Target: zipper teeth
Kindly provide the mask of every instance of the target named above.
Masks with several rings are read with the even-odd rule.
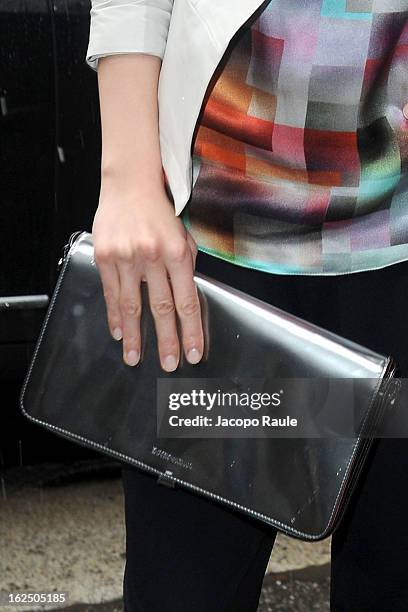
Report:
[[[85,231],[76,231],[71,235],[67,245],[67,252],[61,263],[61,270],[54,294],[48,309],[29,369],[26,375],[20,396],[20,407],[25,416],[30,420],[55,432],[65,438],[73,440],[80,440],[82,444],[91,448],[95,448],[118,459],[137,466],[149,472],[165,477],[178,484],[216,500],[230,507],[236,508],[281,530],[289,535],[310,541],[321,540],[329,535],[330,528],[337,517],[342,493],[346,495],[346,500],[353,487],[347,485],[356,482],[356,476],[351,483],[346,483],[346,475],[352,467],[353,459],[361,442],[361,434],[357,438],[352,451],[351,456],[330,517],[324,530],[318,534],[305,533],[287,524],[256,511],[250,508],[174,476],[169,476],[166,472],[151,466],[139,460],[89,439],[42,420],[29,414],[24,407],[24,398],[45,331],[61,286],[72,252],[71,246],[82,236],[91,235]],[[388,358],[385,364],[371,402],[374,402],[385,375],[395,369],[393,360]],[[392,375],[385,384],[387,389]],[[366,420],[371,409],[367,408]],[[364,448],[362,457],[364,460],[366,450]],[[383,396],[380,405],[385,400]]]

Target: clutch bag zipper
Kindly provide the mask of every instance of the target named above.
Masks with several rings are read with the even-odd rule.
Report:
[[[64,246],[62,250],[62,255],[58,262],[57,266],[57,270],[60,271],[64,262],[65,262],[67,256],[70,249],[76,240],[83,232],[82,230],[78,230],[78,231],[73,232],[70,236],[68,241]]]

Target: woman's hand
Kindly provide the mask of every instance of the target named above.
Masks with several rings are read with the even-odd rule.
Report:
[[[201,360],[204,342],[199,299],[193,277],[197,250],[194,241],[179,218],[175,216],[173,207],[164,189],[158,189],[151,193],[143,193],[130,188],[124,180],[106,180],[102,182],[99,204],[92,227],[95,262],[100,273],[106,303],[108,324],[112,335],[116,340],[123,339],[123,359],[129,365],[135,365],[139,362],[141,351],[140,321],[142,308],[140,284],[143,279],[147,282],[150,307],[154,318],[161,366],[167,371],[175,370],[179,362],[181,349],[176,327],[176,316],[181,320],[182,344],[187,360],[194,364]]]
[[[161,364],[166,371],[174,371],[179,363],[181,349],[176,327],[176,315],[181,321],[182,345],[189,363],[197,363],[203,355],[203,334],[198,293],[193,279],[196,251],[194,242],[175,213],[165,189],[160,147],[158,108],[158,87],[161,59],[151,54],[127,53],[101,57],[98,64],[98,79],[102,132],[101,187],[99,202],[92,229],[95,261],[100,273],[107,309],[108,324],[113,337],[118,340],[123,339],[123,358],[128,365],[136,365],[140,359],[141,349],[140,320],[142,307],[140,284],[143,279],[147,282],[150,306],[154,318]]]

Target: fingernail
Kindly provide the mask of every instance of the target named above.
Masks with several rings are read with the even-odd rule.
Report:
[[[177,362],[178,364],[176,357],[172,355],[169,355],[163,359],[163,366],[166,371],[174,371],[177,367]]]
[[[122,332],[121,328],[118,327],[113,330],[113,335],[114,339],[119,341],[120,340],[122,339]]]
[[[138,363],[140,355],[138,351],[132,350],[127,353],[126,360],[129,366],[134,366]]]
[[[192,364],[196,364],[200,361],[201,357],[201,355],[198,349],[197,348],[193,348],[188,351],[187,356],[187,360]]]

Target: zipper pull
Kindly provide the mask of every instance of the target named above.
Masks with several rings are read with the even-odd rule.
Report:
[[[66,259],[69,251],[71,247],[79,236],[79,235],[83,233],[83,230],[79,230],[72,233],[68,241],[64,246],[62,250],[62,256],[59,260],[57,265],[57,269],[59,272]]]

